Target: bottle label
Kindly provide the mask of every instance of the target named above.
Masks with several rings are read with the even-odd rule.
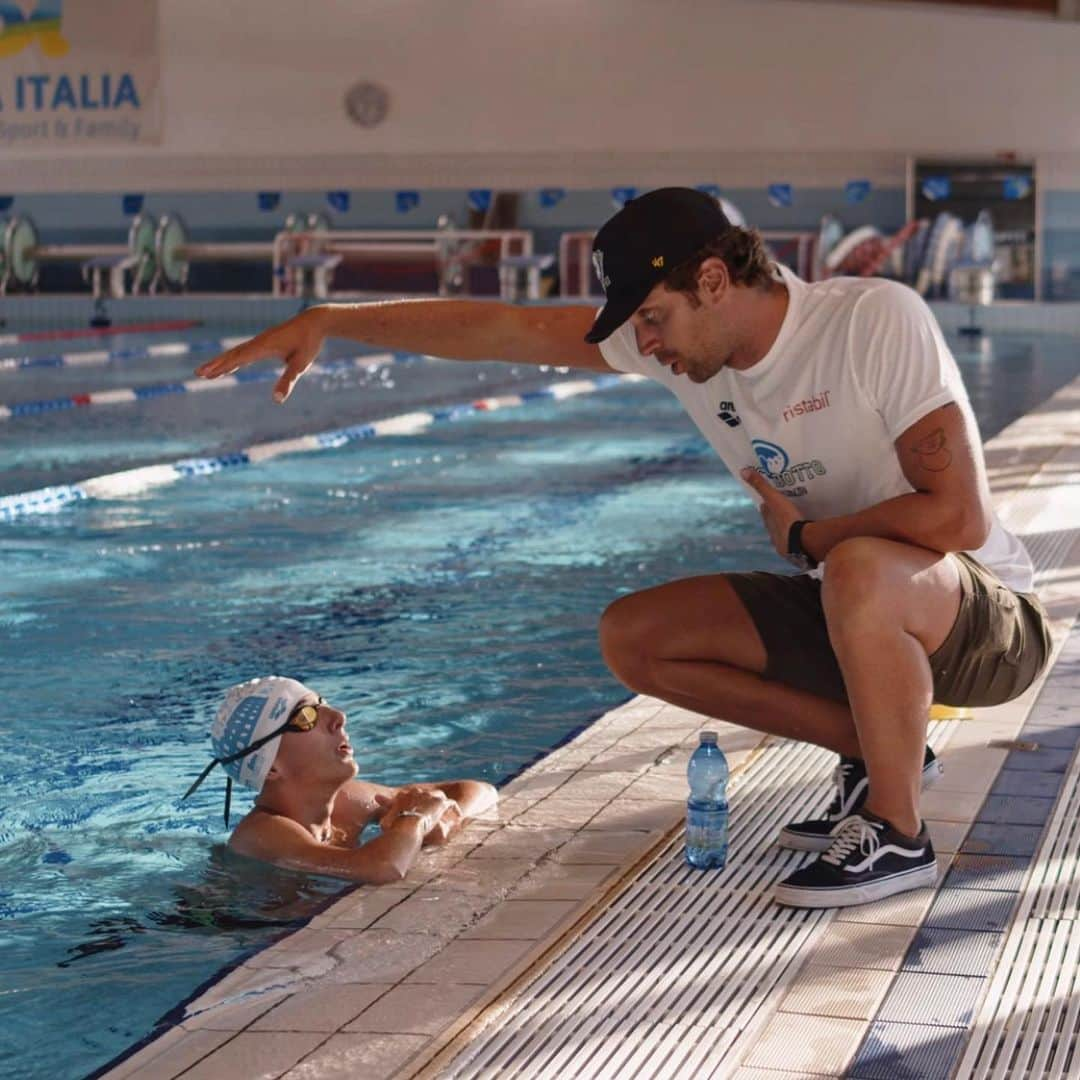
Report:
[[[713,807],[695,806],[692,802],[688,807],[686,837],[686,847],[694,849],[703,849],[707,851],[721,851],[726,848],[727,840],[728,809],[725,802]]]

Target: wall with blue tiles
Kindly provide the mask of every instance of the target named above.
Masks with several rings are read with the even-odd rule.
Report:
[[[440,216],[448,214],[462,227],[470,220],[470,193],[464,189],[417,190],[415,202],[402,209],[396,190],[349,191],[347,210],[330,203],[327,192],[313,189],[271,193],[274,198],[260,200],[258,192],[151,192],[132,201],[120,193],[58,194],[17,193],[0,199],[0,217],[16,213],[32,216],[45,243],[122,243],[136,206],[153,215],[180,213],[194,242],[270,240],[290,213],[324,212],[337,228],[434,228]],[[842,187],[794,186],[789,205],[778,205],[765,187],[720,188],[723,195],[737,206],[749,223],[768,230],[816,230],[824,213],[835,215],[848,230],[871,223],[889,233],[899,229],[907,214],[903,187],[873,186],[861,201],[850,201]],[[595,229],[618,207],[610,189],[552,189],[521,191],[517,206],[517,225],[534,231],[537,251],[555,252],[562,231]],[[1045,300],[1080,300],[1080,191],[1044,191],[1042,262]],[[229,291],[268,291],[268,270],[251,264],[216,269],[202,268],[191,284],[196,288]],[[50,267],[42,286],[50,290],[83,291],[77,266]]]

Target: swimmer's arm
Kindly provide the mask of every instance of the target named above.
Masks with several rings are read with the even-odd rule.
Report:
[[[498,801],[498,790],[492,785],[486,782],[471,780],[457,780],[413,785],[424,790],[440,790],[450,799],[458,804],[463,818],[475,817],[496,805]]]
[[[235,831],[229,842],[230,850],[287,869],[342,878],[360,883],[385,884],[400,881],[409,871],[422,847],[425,824],[422,818],[411,816],[400,817],[378,837],[357,848],[340,847],[318,843],[310,833],[296,822],[278,815],[262,815],[255,819],[249,819]]]
[[[196,374],[209,379],[232,373],[262,359],[277,358],[286,366],[274,389],[275,400],[285,401],[295,383],[312,364],[327,337],[346,338],[379,348],[433,355],[457,360],[495,360],[611,372],[598,347],[583,341],[595,318],[596,307],[585,305],[538,306],[523,307],[493,301],[420,299],[316,306],[199,366]]]
[[[356,781],[352,784],[363,784],[373,792],[381,802],[381,813],[387,815],[399,799],[410,799],[415,792],[440,792],[445,795],[451,804],[446,814],[442,815],[425,837],[425,845],[436,845],[443,844],[466,824],[467,819],[475,817],[497,804],[498,792],[494,786],[485,782],[472,780],[455,780],[413,784],[396,788]]]

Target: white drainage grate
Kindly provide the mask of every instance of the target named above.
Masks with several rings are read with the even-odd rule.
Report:
[[[462,1052],[439,1075],[455,1079],[585,1077],[594,1080],[663,1076],[667,1080],[695,1080],[730,1075],[749,1038],[770,1017],[775,993],[793,974],[800,951],[836,916],[834,911],[806,911],[780,907],[771,900],[771,884],[805,861],[805,854],[775,847],[776,832],[791,819],[820,812],[828,796],[833,753],[803,744],[784,742],[768,746],[732,783],[731,857],[723,871],[694,871],[684,864],[681,837],[674,837],[653,863],[642,870],[556,960],[503,1007],[492,1012]],[[931,724],[931,743],[941,744],[958,722]]]
[[[1080,757],[1072,765],[1039,852],[966,1053],[955,1076],[962,1080],[1065,1080],[1080,1074],[1080,876],[1076,870],[1080,853]]]

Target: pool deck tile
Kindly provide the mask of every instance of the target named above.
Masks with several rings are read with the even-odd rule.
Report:
[[[334,984],[306,988],[265,1012],[249,1026],[251,1031],[288,1031],[333,1033],[345,1027],[376,1001],[393,989],[393,984]]]
[[[143,1047],[108,1073],[110,1080],[164,1080],[178,1075],[210,1054],[232,1037],[233,1032],[208,1030],[190,1031],[178,1026],[168,1030],[152,1042]]]
[[[870,1020],[892,982],[892,972],[863,968],[807,963],[801,969],[779,1004],[779,1011],[845,1019]]]
[[[369,1080],[379,1080],[393,1076],[403,1064],[429,1044],[430,1038],[422,1035],[406,1034],[339,1033],[330,1038],[311,1053],[298,1065],[282,1075],[280,1080],[355,1080],[359,1077]],[[233,1073],[226,1080],[253,1080],[252,1074]]]
[[[778,1012],[762,1032],[744,1063],[750,1067],[799,1070],[819,1075],[842,1075],[855,1053],[863,1037],[866,1024],[861,1020]]]
[[[417,984],[400,984],[392,988],[369,1007],[344,1026],[345,1032],[398,1033],[428,1035],[438,1034],[454,1020],[486,990],[486,984]]]
[[[753,998],[755,982],[747,973],[745,1029],[721,1033],[730,1074],[748,1080],[847,1075],[852,1077],[949,1076],[958,1059],[1038,842],[1037,812],[1052,806],[1080,732],[1069,714],[1080,694],[1080,644],[1073,644],[1044,694],[1042,681],[1017,700],[935,728],[944,774],[922,803],[941,869],[937,890],[924,889],[865,906],[799,918],[778,910],[736,863],[722,883],[661,881],[654,869],[679,836],[686,760],[702,727],[717,728],[735,774],[769,765],[770,739],[642,696],[611,712],[505,786],[498,808],[443,848],[423,857],[402,883],[381,889],[357,888],[324,911],[309,926],[254,956],[188,1006],[187,1019],[113,1069],[107,1080],[271,1076],[307,1080],[350,1076],[431,1078],[488,1023],[502,1019],[512,995],[566,945],[583,946],[582,928],[644,866],[650,873],[634,884],[647,919],[648,889],[686,889],[686,899],[723,916],[724,932],[772,933],[780,925],[799,927],[799,948],[768,997]],[[1080,440],[1079,380],[997,438],[987,450],[992,486],[1006,522],[1028,537],[1059,537],[1074,529]],[[1065,550],[1066,568],[1044,575],[1040,590],[1060,642],[1080,609],[1079,538]],[[763,834],[745,837],[742,857],[782,874],[794,862]],[[654,990],[672,1001],[684,962],[668,956]],[[756,947],[733,941],[740,979]],[[683,1028],[666,1020],[654,1030],[669,1048]],[[549,1013],[521,1020],[528,1031],[547,1029]],[[628,1034],[640,1057],[648,1043],[634,1027]],[[1016,737],[1040,743],[1034,752],[1010,747]],[[700,920],[688,910],[671,929]]]
[[[251,1080],[260,1077],[276,1077],[289,1070],[318,1047],[326,1038],[325,1033],[260,1031],[239,1033],[182,1074],[186,1080],[236,1080],[239,1076]]]

